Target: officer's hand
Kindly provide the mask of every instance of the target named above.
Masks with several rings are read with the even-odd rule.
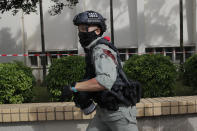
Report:
[[[87,107],[89,103],[89,98],[90,100],[88,93],[89,92],[75,92],[77,93],[73,93],[74,97],[73,99],[77,107],[81,107],[79,108],[83,109]]]
[[[62,87],[61,93],[62,91],[61,97],[61,101],[63,101],[67,99],[70,99],[72,97],[73,93],[71,90],[71,86],[66,86]]]
[[[90,98],[90,96],[88,92],[77,92],[72,94],[74,94],[74,99],[73,99],[75,103],[75,105],[81,109],[85,115],[91,114],[96,108],[95,104],[94,103]]]

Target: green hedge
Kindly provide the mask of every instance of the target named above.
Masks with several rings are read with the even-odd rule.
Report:
[[[30,102],[32,98],[32,91],[33,85],[32,87],[33,79],[33,78],[28,75],[27,74],[18,64],[14,63],[3,63],[5,64],[0,64],[0,103],[3,104],[8,104],[8,103],[12,104],[17,103]]]
[[[130,59],[125,62],[124,69],[125,72],[129,78],[135,80],[139,81],[142,85],[143,93],[143,97],[157,97],[170,96],[174,95],[173,89],[176,78],[176,68],[170,60],[169,57],[167,57],[160,55],[143,55],[139,56],[135,55],[137,56],[130,57]]]
[[[185,61],[187,62],[184,63],[184,67],[183,80],[185,85],[193,87],[193,89],[195,92],[196,94],[197,92],[197,54],[195,55],[194,55]]]
[[[17,69],[19,70],[23,70],[25,74],[31,78],[32,79],[32,83],[34,87],[36,84],[36,80],[33,74],[32,75],[32,71],[31,67],[29,67],[25,65],[24,64],[23,62],[19,61],[14,61],[15,64],[17,64]]]
[[[49,69],[49,73],[46,78],[45,83],[47,84],[47,88],[49,89],[51,101],[60,101],[61,91],[63,86],[72,84],[74,82],[78,81],[82,79],[85,73],[85,61],[84,57],[80,56],[67,56],[59,59],[55,59]]]

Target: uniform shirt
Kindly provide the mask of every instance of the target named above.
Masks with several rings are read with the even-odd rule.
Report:
[[[116,52],[115,52],[110,48],[106,45],[101,43],[94,47],[92,56],[94,65],[95,67],[95,71],[96,77],[95,77],[98,83],[104,87],[110,91],[113,85],[116,80],[117,76],[117,56]],[[99,37],[90,44],[87,48],[88,49],[95,45],[98,40],[102,38],[100,37]]]

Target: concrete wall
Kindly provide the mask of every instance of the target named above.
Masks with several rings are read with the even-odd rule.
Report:
[[[85,130],[89,123],[96,113],[96,111],[88,115],[84,115],[80,109],[76,107],[73,102],[54,102],[50,103],[37,103],[15,104],[1,104],[0,109],[0,131],[85,131]],[[139,131],[197,131],[197,96],[179,96],[174,97],[167,97],[149,98],[141,99],[139,103],[136,104],[138,125]]]

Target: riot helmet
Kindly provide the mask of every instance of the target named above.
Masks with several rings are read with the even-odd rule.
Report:
[[[80,25],[84,25],[82,24],[87,25],[95,25],[99,26],[101,30],[101,34],[99,35],[101,35],[106,31],[106,27],[105,20],[107,19],[103,18],[103,16],[97,12],[93,11],[86,11],[81,13],[80,13],[74,17],[73,21],[74,25],[78,26]]]

